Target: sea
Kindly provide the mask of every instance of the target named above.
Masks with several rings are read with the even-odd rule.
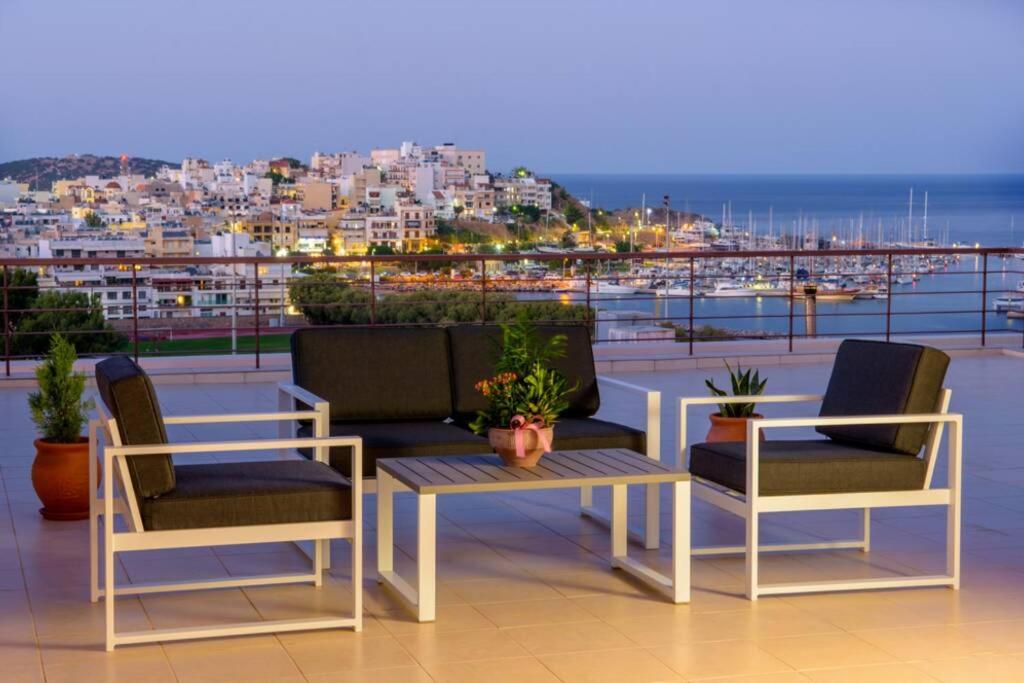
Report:
[[[1024,242],[1024,175],[636,175],[552,173],[550,177],[595,208],[616,209],[641,206],[660,207],[666,194],[673,210],[694,212],[720,223],[725,209],[735,225],[752,225],[759,234],[795,234],[813,229],[818,236],[865,234],[870,240],[881,234],[885,240],[925,237],[924,203],[927,192],[927,236],[944,244],[1021,247]],[[993,310],[994,299],[1015,290],[1024,277],[1024,259],[989,257],[987,295],[982,302],[982,261],[972,255],[941,271],[922,275],[913,285],[895,286],[890,300],[858,300],[851,302],[816,302],[815,331],[820,336],[885,334],[885,311],[894,313],[889,328],[893,334],[937,333],[973,333],[980,329],[983,314],[988,332],[1024,334],[1024,322]],[[789,298],[749,298],[729,299],[700,297],[694,300],[696,323],[751,333],[787,334],[790,326]],[[686,323],[689,313],[689,299],[663,300],[640,297],[608,297],[597,304],[607,311],[643,311],[654,317]],[[797,301],[793,313],[793,334],[807,334],[804,303]],[[907,222],[913,188],[913,223]]]

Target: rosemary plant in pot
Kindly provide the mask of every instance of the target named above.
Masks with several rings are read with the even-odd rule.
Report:
[[[718,412],[710,415],[711,426],[706,438],[706,442],[746,442],[746,424],[749,419],[763,417],[755,411],[756,403],[723,403],[718,405]],[[726,361],[726,367],[729,372],[732,396],[755,396],[763,394],[768,379],[760,380],[759,371],[748,369],[744,372],[739,365],[735,371]],[[706,385],[714,396],[729,396],[728,392],[717,387],[711,378],[705,380]],[[765,436],[762,431],[761,438]]]
[[[44,518],[54,520],[75,520],[88,518],[89,512],[89,450],[87,440],[82,434],[87,418],[86,411],[90,404],[82,400],[85,387],[85,376],[72,368],[78,358],[74,346],[61,335],[53,335],[48,353],[35,372],[39,390],[30,394],[28,400],[31,416],[41,436],[35,440],[36,454],[31,473],[33,486],[43,505],[40,512]]]
[[[475,387],[487,399],[488,407],[480,411],[470,426],[475,433],[488,436],[490,444],[507,466],[528,467],[535,466],[545,452],[550,452],[554,426],[558,416],[569,406],[567,396],[573,389],[561,373],[550,366],[551,359],[565,355],[565,335],[555,335],[545,341],[540,340],[535,329],[523,319],[514,323],[502,325],[501,349],[495,367],[495,376],[478,381]]]

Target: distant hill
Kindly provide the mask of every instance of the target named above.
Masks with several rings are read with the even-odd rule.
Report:
[[[55,180],[74,179],[89,175],[108,177],[120,174],[120,158],[113,156],[98,156],[89,154],[60,157],[38,157],[0,163],[0,179],[10,178],[18,182],[28,182],[32,190],[49,189]],[[160,160],[134,157],[129,157],[129,165],[132,173],[147,176],[153,176],[159,168],[166,165],[172,168],[178,168],[179,164]]]

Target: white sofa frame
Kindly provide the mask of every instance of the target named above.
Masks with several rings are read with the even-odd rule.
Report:
[[[830,417],[762,418],[748,420],[746,438],[746,495],[693,475],[694,496],[745,519],[745,545],[693,548],[691,555],[745,554],[746,596],[754,601],[761,595],[770,595],[930,586],[948,586],[957,590],[960,584],[962,415],[948,413],[952,391],[945,387],[941,392],[935,412],[927,414],[867,415]],[[799,428],[837,425],[906,424],[927,423],[931,425],[924,448],[926,473],[922,489],[898,491],[759,496],[759,460],[761,431],[775,428]],[[939,575],[871,578],[867,579],[760,584],[758,577],[758,557],[760,552],[789,552],[815,550],[853,549],[870,550],[870,511],[873,507],[947,506],[946,573]],[[762,513],[833,510],[862,509],[862,535],[860,539],[801,543],[765,544],[759,543],[759,518]],[[821,401],[822,395],[778,395],[680,398],[678,449],[681,465],[685,465],[687,446],[687,409],[691,406],[730,403],[784,403]],[[948,425],[948,482],[945,488],[931,488],[943,428]]]
[[[352,628],[358,632],[362,627],[362,441],[359,437],[343,437],[177,443],[123,446],[115,420],[104,409],[101,401],[96,401],[97,417],[89,421],[90,479],[90,601],[105,600],[106,646],[108,652],[118,645],[319,629]],[[299,448],[313,448],[316,461],[327,463],[329,448],[336,446],[353,447],[352,512],[350,520],[151,531],[145,530],[127,466],[127,458],[155,453],[179,455],[262,450],[294,451]],[[117,632],[115,626],[115,596],[309,582],[321,588],[331,539],[347,539],[351,545],[353,612],[351,616],[255,621],[209,627],[203,626]],[[312,570],[307,573],[277,574],[198,581],[184,581],[115,585],[115,555],[129,551],[312,540]],[[325,431],[327,409],[322,410],[164,417],[165,425],[314,420],[318,433]],[[99,520],[103,519],[103,582],[100,586]],[[97,457],[102,450],[102,498],[98,491],[99,476]],[[115,515],[123,517],[128,531],[116,530]]]
[[[597,379],[599,383],[641,396],[645,399],[644,416],[646,439],[646,456],[654,460],[661,460],[661,393],[645,387],[598,374]],[[660,532],[660,490],[658,484],[645,485],[645,516],[643,529],[628,528],[628,536],[648,549],[659,548]],[[289,382],[282,382],[278,384],[279,410],[289,412],[297,411],[300,404],[308,406],[319,414],[329,415],[329,405],[328,401],[297,385]],[[593,487],[585,486],[580,488],[580,514],[593,519],[610,528],[613,523],[610,513],[593,505]],[[328,419],[314,423],[314,437],[325,437],[329,436],[330,424]],[[281,438],[295,437],[295,426],[294,421],[289,424],[281,423],[279,434]],[[366,478],[363,493],[376,493],[376,480]],[[330,567],[330,559],[327,555],[325,560]]]

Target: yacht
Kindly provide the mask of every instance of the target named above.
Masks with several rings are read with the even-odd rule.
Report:
[[[1024,311],[1024,295],[1016,293],[1009,293],[998,297],[993,302],[993,309],[998,312],[1015,311]]]
[[[677,280],[667,283],[655,291],[658,297],[669,297],[690,296],[693,291],[689,280]]]

